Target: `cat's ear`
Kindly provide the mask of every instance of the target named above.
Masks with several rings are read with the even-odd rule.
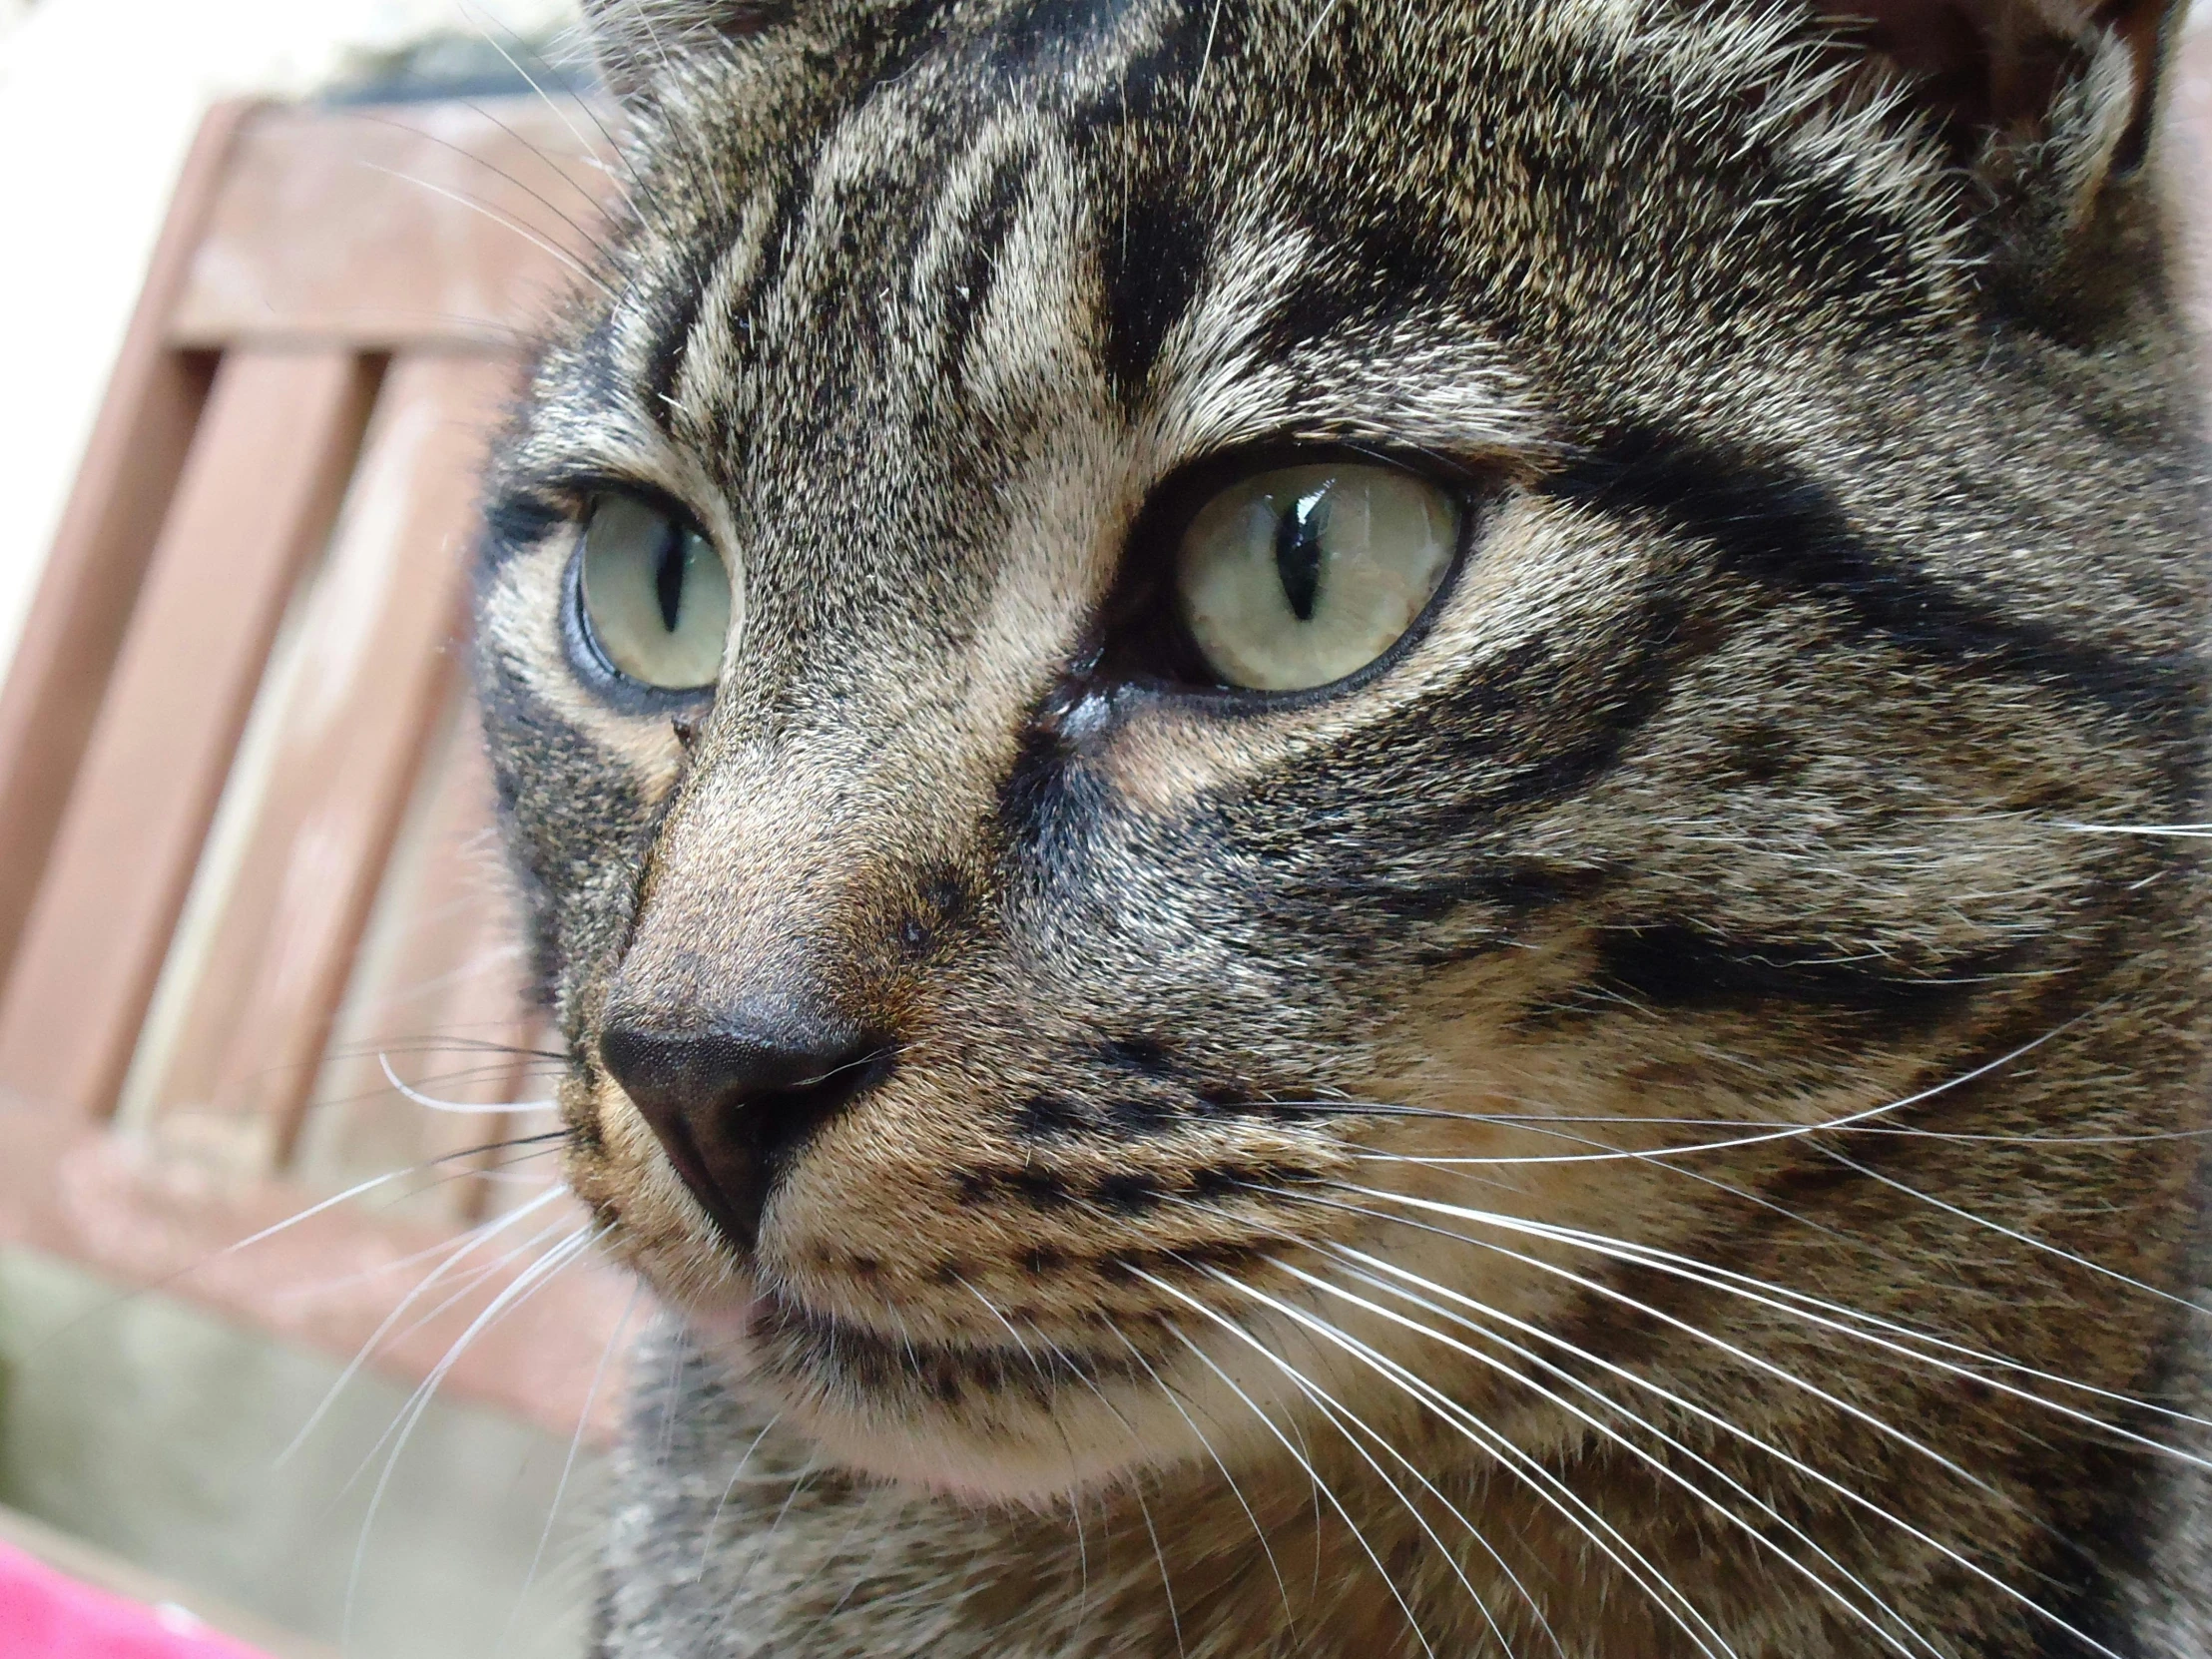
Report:
[[[625,102],[648,96],[653,85],[702,52],[753,37],[785,20],[793,8],[784,0],[583,0],[583,8],[600,77]]]
[[[2160,71],[2188,0],[1825,0],[1829,20],[1889,78],[1902,80],[1948,140],[1959,160],[1999,187],[2033,191],[2044,208],[2084,214],[2108,183],[2137,171],[2147,153],[2157,111]]]

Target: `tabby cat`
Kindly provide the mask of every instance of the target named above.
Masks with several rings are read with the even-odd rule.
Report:
[[[609,245],[544,344],[491,476],[478,670],[508,829],[569,1057],[569,1181],[672,1314],[643,1353],[608,1544],[599,1643],[608,1659],[1521,1656],[2144,1655],[2212,1653],[2206,1311],[2195,1302],[2205,1078],[2203,459],[2165,220],[2159,89],[2179,8],[2130,0],[598,0],[590,26],[631,128]]]

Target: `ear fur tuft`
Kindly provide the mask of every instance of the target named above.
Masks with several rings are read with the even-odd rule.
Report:
[[[1830,25],[1876,81],[1897,88],[1942,138],[1955,164],[1969,176],[1983,288],[1993,301],[2064,337],[2091,342],[2120,323],[2141,286],[2128,275],[2156,265],[2164,209],[2157,192],[2132,185],[2150,151],[2159,106],[2160,72],[2187,0],[1815,0]]]
[[[1908,81],[1963,159],[1973,160],[1989,148],[2053,141],[2093,142],[2106,148],[2093,175],[2129,171],[2143,159],[2156,106],[2158,74],[2167,34],[2185,7],[2185,0],[1831,0],[1824,10],[1840,32],[1893,74]]]

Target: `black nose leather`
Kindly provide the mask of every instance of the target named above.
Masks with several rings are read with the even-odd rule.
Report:
[[[887,1070],[887,1049],[850,1028],[799,1014],[748,1012],[683,1018],[615,1012],[599,1043],[604,1063],[651,1126],[687,1186],[735,1246],[753,1249],[769,1195],[807,1140]]]

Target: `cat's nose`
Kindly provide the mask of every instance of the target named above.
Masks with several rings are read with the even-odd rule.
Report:
[[[599,1041],[603,1061],[659,1138],[677,1172],[733,1245],[750,1251],[771,1193],[806,1141],[886,1070],[888,1048],[853,1028],[800,1011],[757,1009],[675,1019],[663,1015],[613,1013]]]

